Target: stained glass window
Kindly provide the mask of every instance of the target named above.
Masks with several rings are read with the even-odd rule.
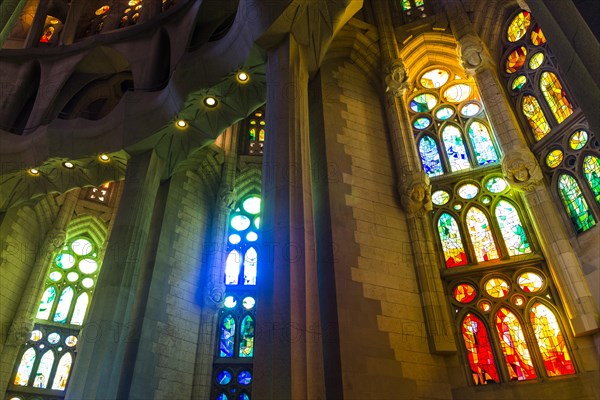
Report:
[[[261,201],[259,196],[251,196],[243,200],[238,208],[236,208],[230,217],[229,233],[227,246],[228,252],[225,268],[225,285],[256,285],[256,280],[257,270],[258,254],[255,247],[249,245],[259,239],[258,223]]]
[[[512,86],[512,90],[517,91],[521,90],[527,82],[527,79],[525,75],[518,75],[513,81]]]
[[[526,33],[531,23],[531,17],[530,13],[526,11],[521,11],[511,22],[507,30],[507,37],[509,42],[515,42],[523,37]]]
[[[486,126],[478,121],[474,121],[469,126],[468,131],[471,142],[475,152],[476,159],[479,165],[484,165],[498,162],[498,153],[491,138],[491,136]]]
[[[461,131],[454,125],[448,125],[443,128],[442,135],[444,145],[450,166],[452,172],[470,168],[470,164],[465,146],[463,142]]]
[[[410,102],[410,108],[415,112],[427,112],[431,110],[435,107],[437,103],[437,99],[434,95],[429,93],[421,94],[414,97]]]
[[[451,86],[444,90],[443,95],[444,99],[452,103],[459,103],[467,99],[471,95],[472,87],[466,84],[456,84]]]
[[[600,203],[600,158],[593,156],[589,155],[584,158],[583,164],[583,168],[586,178],[591,190],[595,197],[599,205]]]
[[[538,68],[543,64],[544,60],[545,57],[543,52],[538,52],[531,57],[529,64],[529,69],[534,70]]]
[[[449,214],[444,213],[440,215],[438,222],[438,229],[443,249],[445,261],[448,268],[467,264],[467,259],[458,226],[455,219]]]
[[[525,95],[527,96],[523,96],[522,103],[522,111],[530,125],[534,134],[536,140],[540,140],[550,132],[550,127],[541,109],[538,101],[535,97],[530,95]]]
[[[587,144],[588,140],[588,135],[586,131],[584,130],[579,130],[575,132],[574,132],[571,137],[569,141],[569,146],[574,150],[579,150],[581,149]]]
[[[541,290],[544,284],[543,278],[538,274],[531,272],[526,272],[519,275],[517,282],[519,286],[524,292],[531,293],[535,293]]]
[[[537,24],[532,30],[531,33],[531,42],[536,46],[540,46],[546,43],[546,39],[541,29]]]
[[[555,149],[550,151],[547,155],[545,159],[546,165],[551,168],[555,168],[559,166],[561,164],[564,157],[563,151],[560,149]]]
[[[251,315],[247,315],[242,321],[241,325],[240,340],[239,357],[253,357],[254,345],[254,333],[255,327],[254,320]]]
[[[486,293],[495,298],[502,298],[506,297],[509,292],[509,286],[506,280],[499,278],[493,278],[486,281],[484,286]]]
[[[247,119],[248,145],[247,153],[250,155],[259,155],[263,154],[263,150],[265,137],[266,121],[264,108],[259,108]]]
[[[450,75],[447,71],[442,69],[437,68],[424,73],[421,78],[420,82],[423,87],[432,89],[435,88],[439,88],[445,84],[449,79]]]
[[[469,284],[464,283],[457,285],[453,292],[453,295],[456,300],[462,303],[467,304],[471,302],[475,299],[477,293],[476,288]]]
[[[554,313],[546,306],[540,303],[535,303],[531,309],[530,316],[531,322],[538,344],[546,370],[549,376],[555,376],[566,375],[575,373],[573,362],[571,360],[565,341]]]
[[[234,351],[235,337],[236,327],[235,320],[231,314],[227,314],[223,319],[221,323],[220,350],[219,357],[233,357]]]
[[[514,256],[524,254],[531,253],[531,249],[517,211],[515,207],[510,203],[502,199],[496,206],[495,210],[496,218],[509,254],[509,255]]]
[[[525,63],[527,54],[527,50],[524,46],[520,46],[515,49],[507,56],[506,63],[506,72],[513,73],[519,70]]]
[[[466,222],[477,259],[480,262],[487,261],[499,258],[499,257],[491,230],[486,216],[482,211],[475,207],[471,207],[467,213],[466,218]]]
[[[506,308],[502,307],[496,315],[496,326],[500,341],[511,380],[522,380],[535,379],[536,375],[527,344],[524,337],[520,322],[514,314]]]
[[[589,211],[587,203],[581,192],[580,188],[574,178],[566,174],[562,174],[559,178],[558,185],[560,196],[570,218],[575,226],[577,232],[582,232],[587,230],[594,226],[596,222],[593,216]]]
[[[463,340],[466,348],[473,380],[476,385],[480,385],[490,383],[499,383],[499,379],[498,374],[494,360],[492,348],[485,326],[481,320],[470,313],[464,317],[461,328]]]
[[[566,96],[566,94],[560,82],[554,73],[546,71],[541,74],[540,81],[540,88],[554,116],[559,124],[565,120],[569,116],[573,113],[573,108]]]
[[[421,138],[419,142],[419,150],[421,157],[423,168],[426,174],[431,177],[441,175],[443,174],[442,164],[436,143],[430,136],[426,135]]]

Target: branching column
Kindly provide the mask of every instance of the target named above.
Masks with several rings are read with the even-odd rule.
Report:
[[[372,1],[379,32],[382,62],[387,68],[385,81],[386,87],[385,104],[396,169],[400,180],[398,186],[402,204],[407,214],[408,226],[425,315],[430,348],[435,352],[452,352],[456,350],[451,321],[439,273],[440,265],[435,248],[433,228],[430,213],[432,209],[431,196],[431,186],[428,177],[421,167],[419,155],[415,145],[406,107],[407,87],[407,71],[398,57],[399,53],[387,1]]]
[[[475,33],[466,13],[459,1],[449,1],[445,3],[452,29],[459,43],[458,54],[465,71],[474,76],[503,153],[502,168],[504,175],[511,187],[522,192],[552,274],[565,303],[565,308],[575,335],[582,335],[592,333],[598,329],[598,313],[590,290],[583,274],[580,262],[570,243],[557,210],[548,190],[544,184],[541,169],[535,157],[527,147],[514,115],[511,110],[492,65],[491,58],[487,53],[481,40]]]

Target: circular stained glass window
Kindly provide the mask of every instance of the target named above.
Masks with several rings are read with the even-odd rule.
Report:
[[[55,282],[59,281],[62,277],[62,275],[60,272],[56,271],[49,273],[49,277],[51,281]]]
[[[86,255],[92,252],[93,251],[93,247],[90,241],[89,241],[85,239],[76,239],[71,245],[71,249],[78,255]]]
[[[57,266],[63,269],[68,269],[72,267],[75,263],[75,259],[71,254],[67,253],[61,253],[63,254],[59,254],[56,258],[56,262]]]
[[[415,119],[413,123],[413,127],[416,129],[421,130],[426,128],[431,125],[431,120],[427,117],[420,117],[416,119]]]
[[[485,186],[488,191],[492,193],[500,193],[504,191],[508,186],[507,182],[502,178],[500,177],[492,177],[486,181]]]
[[[232,296],[226,296],[224,300],[224,306],[227,308],[231,308],[235,307],[237,303],[236,299]]]
[[[244,210],[250,214],[257,214],[260,212],[261,204],[261,199],[258,197],[254,196],[247,199],[243,202],[242,206]]]
[[[98,265],[96,261],[92,259],[84,259],[79,262],[79,269],[85,274],[90,274],[96,271],[98,267]]]
[[[231,223],[230,223],[233,228],[238,231],[242,231],[248,228],[249,227],[251,222],[249,218],[243,215],[236,215],[231,219]]]
[[[525,299],[524,297],[519,295],[515,295],[512,299],[513,303],[514,304],[519,307],[523,306],[525,303]]]
[[[463,101],[467,99],[470,95],[472,90],[471,86],[464,84],[458,84],[448,87],[443,93],[443,97],[448,101],[454,103],[458,103]]]
[[[478,103],[474,102],[469,102],[461,108],[461,114],[466,117],[471,117],[476,115],[481,111],[481,107]]]
[[[75,272],[71,272],[67,274],[67,278],[70,282],[74,282],[78,280],[79,279],[79,275]]]
[[[65,343],[68,347],[72,347],[76,345],[78,340],[76,336],[71,335],[67,337],[66,336]]]
[[[522,89],[525,84],[526,84],[527,80],[526,76],[522,75],[519,75],[514,79],[511,87],[513,91],[518,91]]]
[[[454,115],[454,110],[452,107],[448,106],[443,106],[438,109],[435,113],[436,118],[440,120],[446,120],[450,118]]]
[[[440,206],[446,204],[449,200],[450,196],[449,193],[443,190],[438,190],[433,193],[431,198],[433,203]]]
[[[89,289],[90,288],[94,285],[94,280],[91,278],[84,278],[81,282],[81,283],[84,287]]]
[[[526,11],[522,11],[512,20],[507,30],[507,38],[509,42],[514,42],[522,38],[526,33],[530,25],[531,21],[531,17],[530,13]]]
[[[49,343],[54,344],[58,343],[59,342],[61,337],[60,336],[58,333],[54,332],[50,334],[49,334],[47,339]]]
[[[454,289],[453,294],[454,298],[458,301],[465,304],[472,302],[476,296],[476,290],[471,284],[461,283]]]
[[[248,310],[252,309],[254,307],[255,303],[255,299],[252,297],[245,297],[242,302],[243,307]]]
[[[30,340],[36,342],[42,339],[43,335],[41,331],[39,330],[35,330],[31,332]]]
[[[240,393],[239,400],[250,400],[250,398],[246,393],[242,393],[241,395]]]
[[[536,46],[540,46],[547,42],[546,41],[545,35],[543,33],[541,29],[537,24],[532,30],[531,33],[531,42]]]
[[[232,376],[230,372],[226,370],[221,370],[223,371],[220,371],[217,377],[217,380],[220,385],[226,385],[230,383],[232,379]]]
[[[458,211],[459,210],[462,208],[462,205],[458,203],[457,203],[453,205],[453,208]]]
[[[245,386],[250,384],[252,380],[252,376],[251,372],[247,370],[242,370],[244,371],[239,372],[238,377],[238,383]]]
[[[489,204],[490,204],[491,200],[491,197],[490,197],[486,195],[487,196],[482,196],[481,198],[481,202],[486,205]]]
[[[488,312],[491,308],[491,304],[487,301],[480,301],[478,305],[481,310],[485,312]]]
[[[217,400],[229,400],[229,399],[226,394],[222,393],[217,397]]]
[[[563,159],[563,154],[562,150],[558,149],[555,149],[548,153],[546,157],[545,161],[548,167],[553,168],[554,168],[558,167],[561,163]]]
[[[466,199],[471,199],[475,197],[478,193],[480,189],[476,186],[472,184],[466,184],[461,186],[458,190],[458,194],[461,198]]]
[[[569,142],[569,146],[574,150],[578,150],[582,148],[587,144],[588,140],[588,135],[586,131],[584,130],[578,130],[571,135]]]
[[[503,279],[499,278],[493,278],[488,280],[485,284],[485,291],[491,296],[495,298],[502,298],[506,296],[509,290],[509,286],[507,282]]]
[[[534,70],[540,67],[543,63],[544,59],[544,55],[542,52],[538,52],[532,56],[529,63],[529,67],[533,70]]]
[[[250,232],[246,235],[246,239],[251,242],[253,242],[257,240],[258,238],[258,236],[256,232]]]
[[[411,109],[415,112],[427,112],[434,108],[438,100],[433,94],[425,93],[424,94],[420,94],[416,96],[411,100],[409,105]]]
[[[228,239],[231,244],[235,245],[239,243],[240,243],[241,239],[240,235],[236,234],[231,234]]]
[[[433,69],[423,74],[421,78],[420,82],[423,87],[431,89],[438,88],[442,86],[447,82],[449,78],[449,74],[447,71],[439,69]]]
[[[517,277],[517,282],[519,286],[524,292],[531,293],[535,293],[541,290],[544,282],[542,277],[540,275],[530,272],[525,272]]]
[[[525,47],[521,46],[514,50],[507,56],[506,65],[506,72],[513,73],[520,69],[524,65],[526,58],[527,52]]]

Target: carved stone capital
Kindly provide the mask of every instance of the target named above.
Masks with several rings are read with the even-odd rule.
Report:
[[[208,285],[207,290],[204,291],[204,304],[207,308],[218,309],[222,308],[224,302],[226,290],[225,285],[221,283],[216,283],[215,281],[211,281]]]
[[[15,318],[8,334],[5,344],[10,345],[17,345],[19,346],[27,341],[30,337],[34,324],[33,318],[26,318],[23,317],[19,318]]]
[[[463,67],[468,74],[473,75],[488,64],[490,60],[485,51],[484,46],[479,37],[473,34],[467,34],[459,39],[459,44],[457,50],[460,61]]]
[[[62,249],[65,245],[67,236],[65,230],[59,229],[51,229],[48,233],[46,237],[46,247],[47,251],[53,253],[58,251]]]
[[[431,197],[431,187],[429,178],[423,171],[419,171],[403,176],[403,181],[400,186],[401,203],[406,212],[411,216],[423,217],[428,212],[433,209]]]
[[[385,82],[386,86],[386,92],[391,92],[394,96],[399,97],[401,96],[404,90],[408,88],[408,72],[402,60],[400,59],[395,59],[390,62],[387,67],[386,70]]]
[[[543,178],[540,166],[531,152],[527,150],[515,150],[505,155],[502,161],[502,170],[505,178],[512,187],[518,190],[525,191],[531,191]]]
[[[216,205],[220,210],[226,211],[230,211],[234,209],[236,199],[235,192],[230,186],[224,185],[219,190],[217,194]]]

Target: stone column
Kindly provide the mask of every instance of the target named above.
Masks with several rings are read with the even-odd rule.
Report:
[[[593,132],[600,133],[600,114],[597,110],[600,99],[600,75],[598,71],[600,64],[600,46],[576,8],[572,1],[554,0],[526,0],[528,5],[534,17],[539,23],[548,41],[548,45],[556,58],[561,68],[561,76],[566,82],[568,87],[575,97],[578,105],[584,113]]]
[[[575,335],[591,334],[599,329],[598,313],[590,290],[585,280],[580,262],[570,243],[555,205],[548,190],[543,183],[543,176],[537,160],[528,148],[500,84],[492,63],[483,43],[475,33],[466,13],[459,1],[449,1],[445,4],[452,29],[459,43],[458,54],[460,61],[467,72],[474,76],[498,141],[503,152],[502,169],[505,177],[512,188],[521,191],[538,236],[551,273],[564,300],[565,309]]]
[[[43,32],[46,17],[49,6],[48,1],[40,1],[37,8],[33,21],[25,41],[24,48],[36,47],[44,31]]]
[[[82,14],[85,8],[87,1],[85,0],[73,0],[69,9],[64,26],[62,32],[61,39],[60,37],[61,44],[68,45],[74,43]]]
[[[372,3],[379,32],[382,58],[382,65],[387,65],[385,81],[386,86],[385,105],[396,168],[400,180],[398,186],[402,204],[407,214],[408,229],[410,234],[415,264],[425,316],[429,343],[433,352],[456,352],[456,345],[453,333],[452,324],[439,274],[440,264],[435,250],[433,226],[430,215],[432,210],[431,195],[431,186],[428,177],[421,167],[419,154],[415,145],[410,120],[406,107],[407,95],[407,71],[398,57],[399,53],[387,1],[376,1]]]
[[[131,319],[139,281],[140,269],[143,262],[154,206],[164,162],[151,150],[141,154],[133,156],[128,163],[123,192],[104,259],[102,271],[98,280],[93,300],[80,336],[78,354],[66,394],[67,398],[116,398],[123,378],[126,365],[125,356],[128,344]]]
[[[76,189],[66,193],[64,201],[42,247],[39,251],[34,266],[32,267],[26,290],[22,295],[21,300],[4,346],[0,360],[0,392],[6,390],[21,346],[28,340],[35,322],[35,317],[45,286],[47,272],[52,262],[64,245],[67,237],[66,229],[73,215],[79,197],[80,189]]]
[[[162,0],[146,0],[143,2],[143,6],[141,10],[140,17],[137,23],[145,23],[153,19],[161,13],[162,5]]]

